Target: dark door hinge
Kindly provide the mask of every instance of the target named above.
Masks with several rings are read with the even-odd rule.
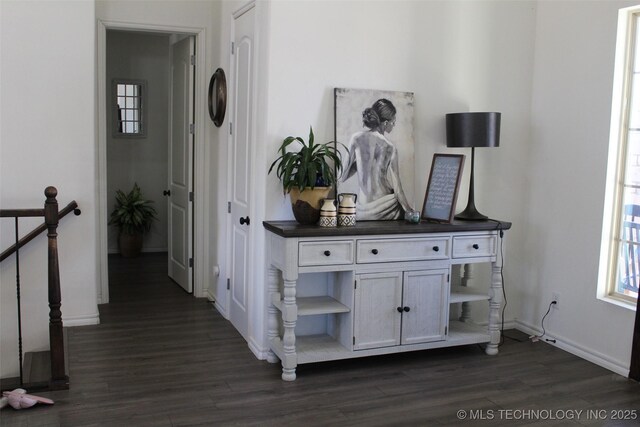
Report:
[[[353,345],[355,345],[355,342],[356,340],[354,335],[353,340]]]
[[[194,262],[193,258],[189,258],[189,260],[188,264],[190,268],[193,268]]]
[[[445,335],[449,334],[448,333],[448,326],[445,326]]]
[[[192,202],[194,201],[194,194],[193,192],[189,192],[189,201]]]
[[[228,213],[231,213],[231,202],[228,202],[228,207],[227,205],[228,210],[227,208]]]
[[[357,280],[354,280],[354,289],[357,289]]]
[[[231,54],[233,55],[235,52],[235,46],[234,42],[231,42]]]
[[[191,55],[190,58],[190,64],[193,66],[197,65],[195,63],[195,55]]]
[[[233,123],[229,122],[229,131],[230,135],[233,135],[233,129],[232,124]]]
[[[195,124],[191,123],[193,124],[189,124],[189,133],[192,135],[196,134],[195,133]]]
[[[227,278],[227,290],[230,290],[230,278]]]

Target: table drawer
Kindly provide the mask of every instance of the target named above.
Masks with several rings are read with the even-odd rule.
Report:
[[[490,257],[496,256],[496,235],[479,235],[477,236],[465,236],[453,237],[453,246],[452,257],[455,258]]]
[[[435,260],[448,259],[450,251],[450,239],[447,237],[440,238],[416,238],[394,239],[366,240],[357,240],[357,263],[398,262],[402,261]]]
[[[315,266],[336,265],[353,264],[354,258],[353,241],[325,241],[313,242],[299,242],[299,251],[298,266]]]

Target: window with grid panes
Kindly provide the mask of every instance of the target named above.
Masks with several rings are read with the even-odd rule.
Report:
[[[129,137],[143,137],[146,133],[144,115],[144,110],[146,99],[146,85],[144,81],[117,79],[113,81],[114,129],[113,127],[114,136]]]

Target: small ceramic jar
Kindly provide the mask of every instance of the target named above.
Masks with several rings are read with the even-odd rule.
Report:
[[[335,227],[337,224],[337,211],[334,199],[324,199],[320,212],[319,225],[323,227]]]

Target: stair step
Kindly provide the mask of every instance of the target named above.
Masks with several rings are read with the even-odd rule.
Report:
[[[50,351],[40,351],[38,352],[29,352],[25,353],[23,375],[25,384],[31,384],[44,382],[48,382],[51,377],[50,355]]]
[[[68,389],[68,374],[69,370],[68,361],[68,347],[67,334],[65,333],[63,338],[65,351],[65,371],[67,375],[67,379],[66,384],[51,384],[51,370],[50,351],[26,352],[23,359],[23,385],[20,385],[20,377],[4,378],[0,379],[0,388],[2,391],[11,390],[18,388],[23,388],[29,392]]]

